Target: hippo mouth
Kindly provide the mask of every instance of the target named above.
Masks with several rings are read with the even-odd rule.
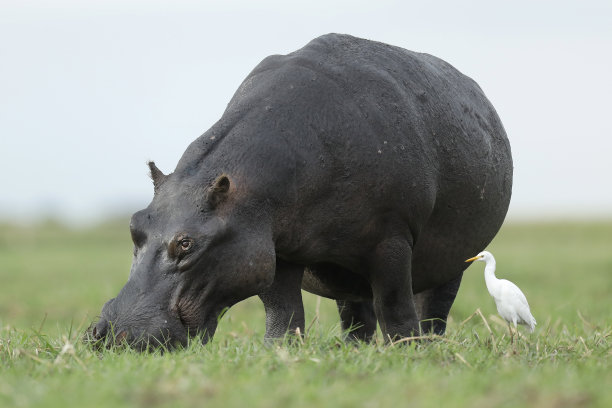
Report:
[[[173,309],[173,311],[177,316],[182,326],[184,327],[187,337],[190,338],[198,334],[201,330],[201,324],[202,320],[200,316],[188,312],[189,308],[187,308],[183,302],[179,302]]]

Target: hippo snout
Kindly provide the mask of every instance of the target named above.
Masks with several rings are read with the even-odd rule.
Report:
[[[99,346],[111,347],[115,345],[126,344],[135,349],[142,351],[155,349],[160,347],[167,348],[173,348],[180,345],[185,346],[187,342],[186,330],[178,318],[165,313],[153,316],[134,314],[134,309],[120,307],[122,302],[112,298],[104,305],[100,318],[90,331],[90,339]]]
[[[187,344],[187,337],[180,332],[173,332],[167,327],[156,328],[152,329],[126,328],[114,324],[102,317],[91,330],[91,338],[93,342],[103,347],[111,347],[116,345],[127,344],[132,348],[141,351],[158,349],[159,347],[170,349]]]

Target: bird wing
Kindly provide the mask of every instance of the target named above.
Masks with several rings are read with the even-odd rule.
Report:
[[[504,279],[500,279],[503,281],[503,286],[504,298],[512,304],[518,316],[522,322],[527,325],[533,330],[536,323],[536,319],[532,316],[528,302],[525,296],[518,286],[512,282]]]
[[[512,282],[505,279],[499,279],[503,284],[502,288],[503,288],[504,297],[507,299],[512,299],[514,304],[521,304],[529,308],[527,300],[525,296],[518,286]]]

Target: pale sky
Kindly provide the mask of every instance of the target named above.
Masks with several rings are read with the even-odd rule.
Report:
[[[72,223],[93,222],[112,215],[128,214],[146,206],[152,197],[152,185],[147,176],[146,160],[154,159],[163,171],[171,172],[188,144],[218,120],[238,85],[260,60],[271,54],[284,54],[300,48],[313,38],[329,32],[345,33],[432,54],[445,60],[478,82],[498,111],[509,137],[515,165],[510,218],[612,217],[612,1],[602,1],[357,1],[240,1],[60,0],[52,1],[0,0],[0,219],[27,220],[54,214]]]

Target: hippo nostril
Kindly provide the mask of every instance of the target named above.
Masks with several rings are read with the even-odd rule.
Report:
[[[93,329],[92,334],[94,339],[96,340],[100,340],[104,338],[107,334],[109,325],[108,321],[102,320],[96,324]]]

